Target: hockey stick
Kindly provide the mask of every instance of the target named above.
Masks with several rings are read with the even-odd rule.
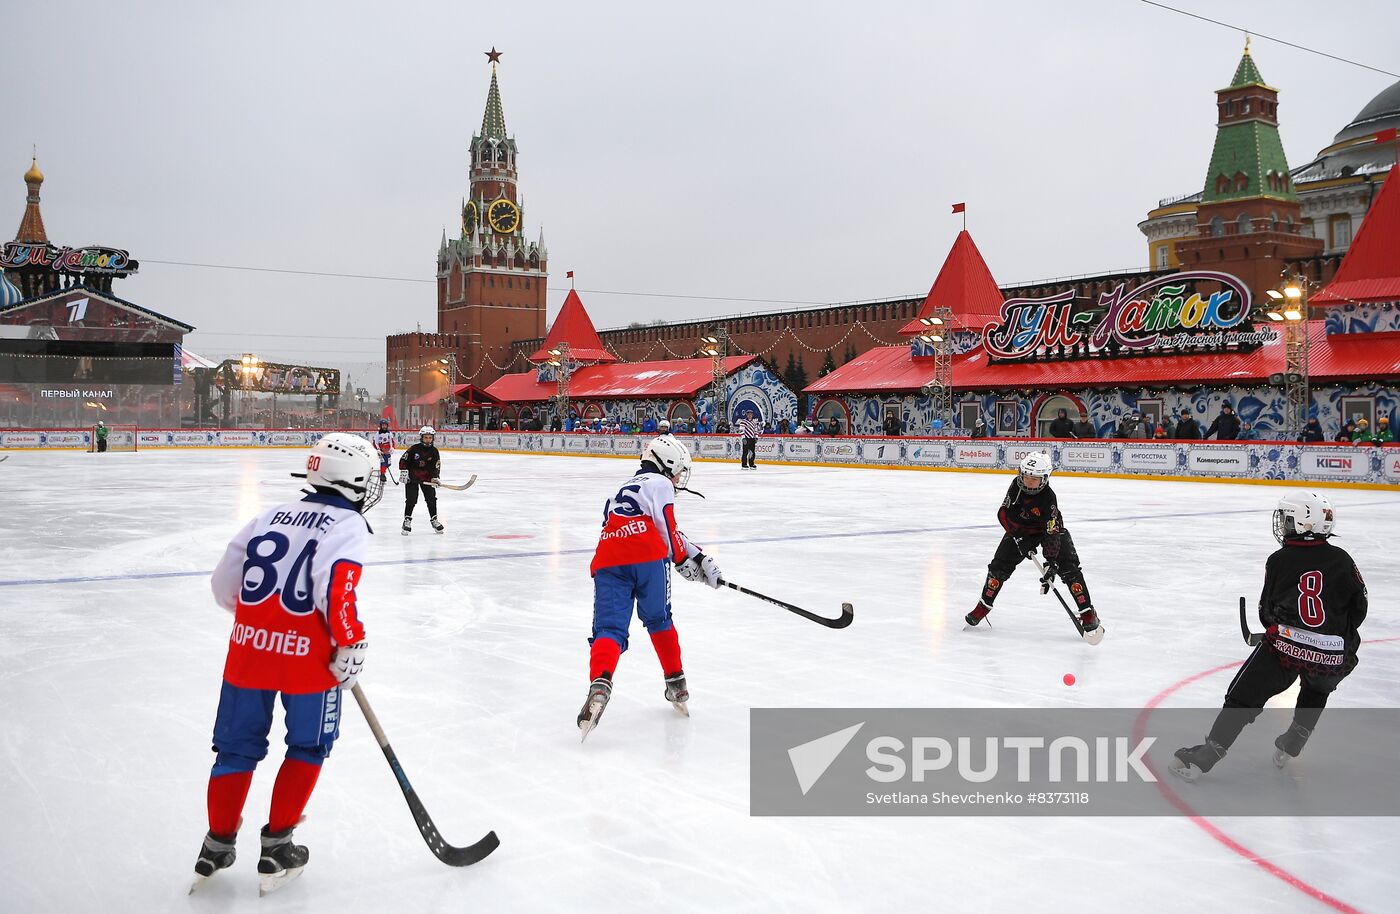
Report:
[[[1239,614],[1241,631],[1245,642],[1249,647],[1257,646],[1263,639],[1264,635],[1260,634],[1252,633],[1249,628],[1247,620],[1247,597],[1241,596],[1239,600]]]
[[[369,704],[360,686],[356,683],[352,692],[375,738],[382,750],[397,780],[420,832],[434,855],[449,866],[460,867],[477,863],[494,851],[499,845],[499,839],[494,831],[489,832],[475,844],[465,847],[457,847],[447,844],[441,836],[402,768],[375,714]]]
[[[837,629],[849,626],[853,620],[853,605],[848,602],[842,603],[841,615],[834,619],[821,616],[780,600],[727,581],[721,580],[721,584],[745,594],[765,601],[781,607],[795,614],[829,628]]]
[[[392,466],[386,467],[389,477],[395,486],[400,485],[400,480],[394,473]]]
[[[1101,640],[1104,629],[1102,624],[1092,633],[1086,635],[1084,628],[1078,616],[1068,604],[1052,582],[1048,588],[1055,596],[1069,617],[1081,637],[1091,644],[1097,644]],[[1041,574],[1043,583],[1045,576],[1045,569],[1038,556],[1031,552],[1028,556]],[[1090,640],[1090,635],[1098,635],[1094,640]]]
[[[432,485],[445,489],[456,491],[463,491],[470,488],[477,481],[477,474],[473,474],[465,484],[457,485],[442,482],[436,479],[431,481]]]

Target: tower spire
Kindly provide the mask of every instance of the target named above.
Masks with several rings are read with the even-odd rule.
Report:
[[[32,157],[31,168],[24,174],[24,180],[27,186],[26,207],[15,240],[23,242],[47,244],[48,240],[40,208],[40,189],[44,181],[44,176],[37,165],[37,150]]]
[[[507,139],[506,128],[497,77],[497,64],[502,54],[493,47],[490,51],[485,52],[491,62],[492,74],[481,130],[481,138],[486,139],[495,138],[501,140]]]

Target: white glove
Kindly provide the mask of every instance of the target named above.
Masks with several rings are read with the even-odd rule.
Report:
[[[358,677],[362,671],[364,661],[368,646],[368,641],[361,641],[351,645],[337,647],[328,668],[343,689],[352,689],[355,685]]]
[[[702,581],[712,588],[719,588],[721,584],[721,572],[716,562],[710,556],[698,552],[677,566],[677,572],[688,581],[695,582]]]

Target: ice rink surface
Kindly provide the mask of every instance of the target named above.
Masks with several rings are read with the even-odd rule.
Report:
[[[212,603],[207,577],[228,540],[256,510],[297,497],[297,450],[118,454],[16,453],[0,469],[7,484],[0,542],[0,715],[0,911],[19,912],[307,911],[907,911],[1398,911],[1400,828],[1393,819],[1223,819],[1215,827],[1335,903],[1317,899],[1244,857],[1188,818],[753,818],[748,815],[748,708],[800,706],[1140,706],[1187,678],[1245,658],[1235,613],[1239,595],[1257,599],[1278,487],[1056,477],[1054,484],[1109,634],[1097,648],[1082,643],[1024,565],[998,601],[992,630],[962,630],[999,534],[994,516],[1009,475],[697,464],[692,483],[708,500],[679,496],[678,521],[734,581],[834,615],[843,599],[857,606],[852,627],[832,632],[745,596],[676,580],[673,592],[694,716],[681,719],[662,698],[660,667],[638,622],[605,719],[583,746],[573,721],[585,694],[592,586],[587,571],[605,500],[634,469],[618,459],[444,453],[446,481],[481,475],[472,491],[440,494],[445,536],[432,534],[420,504],[416,533],[400,537],[401,488],[369,513],[377,533],[358,603],[372,643],[362,683],[409,775],[448,841],[464,845],[495,828],[502,847],[477,867],[452,870],[430,856],[353,701],[298,838],[312,849],[303,878],[260,902],[256,888],[257,837],[281,754],[281,713],[246,809],[238,864],[186,897],[205,822],[210,735],[231,618]],[[1400,498],[1389,492],[1328,490],[1339,514],[1337,542],[1353,554],[1371,589],[1366,639],[1396,638]],[[1333,698],[1333,707],[1400,705],[1400,641],[1363,646],[1360,667]],[[1218,707],[1233,670],[1225,669],[1171,692],[1164,704]],[[1222,765],[1256,765],[1269,776],[1272,734],[1250,729]]]

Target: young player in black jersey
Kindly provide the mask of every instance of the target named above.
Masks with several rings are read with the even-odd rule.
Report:
[[[434,445],[435,431],[431,426],[423,426],[420,430],[420,441],[409,448],[400,458],[398,464],[406,491],[406,497],[402,533],[405,537],[411,533],[411,517],[417,502],[420,489],[430,515],[431,526],[438,533],[444,533],[444,528],[437,516],[436,492],[434,485],[440,474],[440,453]]]
[[[1049,483],[1053,465],[1047,452],[1029,453],[1021,462],[1018,474],[1009,487],[998,513],[998,519],[1005,531],[991,562],[978,605],[965,618],[966,624],[976,626],[991,612],[995,598],[1018,564],[1041,547],[1045,560],[1045,573],[1041,580],[1042,593],[1047,593],[1057,575],[1067,583],[1075,602],[1085,639],[1095,645],[1102,639],[1103,631],[1084,580],[1076,548],[1059,512],[1056,496]]]
[[[1178,750],[1170,770],[1189,781],[1212,769],[1248,724],[1253,722],[1268,699],[1286,690],[1301,677],[1301,687],[1291,728],[1276,739],[1274,760],[1280,767],[1299,754],[1319,720],[1329,696],[1357,664],[1358,630],[1367,615],[1367,591],[1360,572],[1346,551],[1327,542],[1335,527],[1335,514],[1328,500],[1315,492],[1297,491],[1283,497],[1273,515],[1273,533],[1282,546],[1268,558],[1258,614],[1267,632],[1229,686],[1223,707],[1203,744]]]

